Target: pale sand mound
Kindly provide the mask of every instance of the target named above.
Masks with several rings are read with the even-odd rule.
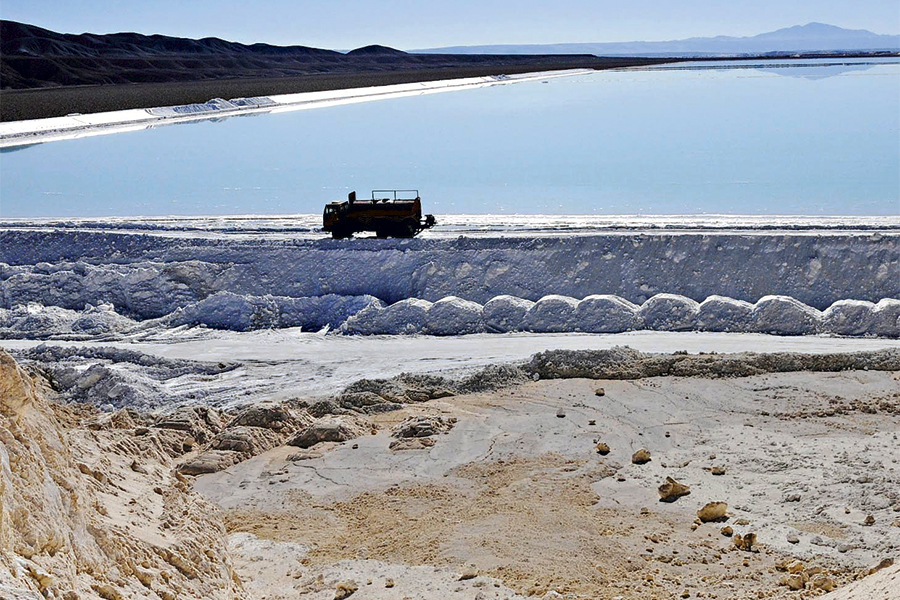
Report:
[[[81,429],[82,416],[70,409],[50,404],[43,396],[39,379],[30,377],[4,352],[0,351],[0,562],[0,597],[25,599],[52,598],[90,600],[205,598],[228,600],[245,597],[240,584],[235,578],[225,548],[224,531],[216,508],[191,490],[188,482],[171,471],[170,459],[158,436],[135,437],[132,429],[118,429],[114,421],[99,430]]]
[[[822,597],[822,600],[895,600],[900,597],[900,564],[896,564],[837,590]]]

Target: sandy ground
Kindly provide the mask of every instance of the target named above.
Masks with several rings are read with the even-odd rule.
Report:
[[[628,381],[540,381],[496,392],[431,401],[375,417],[377,433],[326,449],[319,457],[295,460],[298,448],[280,447],[222,472],[198,477],[195,489],[224,508],[236,569],[258,598],[333,598],[339,582],[352,579],[359,588],[353,598],[503,598],[523,596],[615,599],[797,597],[820,595],[822,590],[793,591],[780,582],[794,571],[822,588],[849,582],[882,559],[896,557],[900,543],[899,372],[852,371],[840,373],[791,373],[724,379],[662,377]],[[433,447],[392,452],[389,429],[411,413],[453,416],[459,420]],[[660,502],[656,489],[668,475],[691,487],[691,493],[672,503]],[[710,501],[728,502],[727,521],[696,524],[697,510]],[[726,526],[736,534],[757,533],[757,544],[748,553],[720,532]],[[632,453],[641,448],[651,451],[650,463],[631,464]],[[612,452],[603,457],[594,450],[598,441],[608,444]],[[457,581],[466,570],[476,577]]]

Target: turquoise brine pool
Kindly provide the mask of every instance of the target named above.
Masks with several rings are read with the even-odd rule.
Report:
[[[342,198],[353,188],[365,196],[373,188],[419,188],[428,213],[612,214],[900,215],[900,58],[854,60],[772,61],[680,64],[648,69],[598,72],[594,74],[278,114],[240,117],[31,146],[0,153],[0,217],[259,214],[317,213],[326,201]]]

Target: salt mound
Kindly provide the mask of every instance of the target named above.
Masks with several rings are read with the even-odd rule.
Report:
[[[574,330],[573,323],[575,316],[575,309],[578,305],[578,299],[552,294],[539,299],[525,314],[524,325],[527,330],[539,333],[565,332]]]
[[[46,307],[39,303],[32,302],[25,305],[20,305],[8,311],[6,319],[7,327],[13,331],[40,334],[50,334],[71,329],[71,324],[79,318],[80,314],[76,311],[53,306]]]
[[[172,325],[196,325],[201,324],[218,329],[241,331],[278,327],[278,306],[272,297],[261,297],[245,296],[228,292],[219,292],[200,301],[189,305],[175,312],[172,316]]]
[[[815,334],[821,329],[822,321],[821,312],[789,296],[769,295],[758,300],[753,309],[751,329],[756,332],[780,335],[804,335]]]
[[[343,332],[350,334],[369,335],[387,334],[388,335],[413,334],[422,332],[428,321],[428,310],[433,306],[431,302],[416,298],[407,298],[384,308],[374,304],[348,319],[341,328]]]
[[[728,332],[737,332],[748,331],[754,305],[748,302],[717,295],[712,295],[699,304],[696,328],[703,331]]]
[[[870,332],[874,318],[873,309],[875,305],[871,302],[855,300],[841,300],[834,303],[822,313],[823,326],[826,332],[842,335],[864,335]]]
[[[218,329],[237,331],[247,331],[270,328],[297,327],[316,332],[326,326],[337,327],[348,318],[369,306],[380,301],[371,296],[343,296],[332,294],[315,297],[292,298],[288,297],[240,295],[229,292],[219,292],[207,298],[178,310],[163,320],[171,325],[204,325]]]
[[[636,315],[639,309],[637,305],[615,295],[591,295],[586,297],[578,303],[575,310],[574,321],[579,331],[595,333],[616,333],[626,331],[633,327]]]
[[[872,310],[873,314],[873,321],[871,333],[881,336],[890,337],[900,337],[900,299],[884,298],[874,305]]]
[[[44,338],[56,335],[69,335],[73,334],[96,335],[128,330],[136,325],[134,321],[118,314],[111,304],[102,304],[96,307],[87,304],[82,312],[54,306],[47,306],[37,303],[30,303],[26,305],[20,305],[10,310],[3,309],[0,313],[0,332],[10,337]]]
[[[660,293],[655,295],[646,301],[639,309],[637,315],[637,323],[647,329],[671,331],[691,330],[695,327],[699,311],[699,304],[691,299],[680,295]]]
[[[343,333],[357,335],[376,335],[380,333],[382,316],[384,309],[383,303],[379,303],[371,305],[349,318],[341,325],[340,330]]]
[[[325,327],[336,328],[352,316],[373,305],[383,306],[382,302],[373,296],[368,295],[354,296],[348,296],[333,294],[328,294],[323,296],[295,298],[285,297],[273,297],[279,312],[278,327],[299,327],[308,331],[318,331]]]
[[[536,304],[529,300],[509,295],[499,295],[490,300],[483,306],[482,315],[487,331],[502,333],[521,329],[526,313]]]
[[[484,332],[484,321],[482,317],[482,306],[474,302],[464,300],[455,296],[448,296],[432,304],[427,313],[427,322],[424,332],[433,335],[457,335]]]

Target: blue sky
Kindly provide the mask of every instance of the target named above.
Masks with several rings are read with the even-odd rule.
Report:
[[[598,0],[520,0],[499,2],[488,0],[448,0],[440,2],[417,0],[366,1],[362,0],[266,0],[255,2],[228,0],[155,0],[147,2],[124,0],[3,0],[0,4],[0,17],[67,33],[135,31],[196,38],[210,36],[247,43],[259,41],[282,45],[295,44],[343,50],[377,42],[402,49],[456,45],[519,43],[601,42],[678,39],[692,36],[749,35],[813,21],[883,33],[900,33],[900,4],[895,0],[759,0],[743,3],[721,0],[639,0],[630,2]]]

